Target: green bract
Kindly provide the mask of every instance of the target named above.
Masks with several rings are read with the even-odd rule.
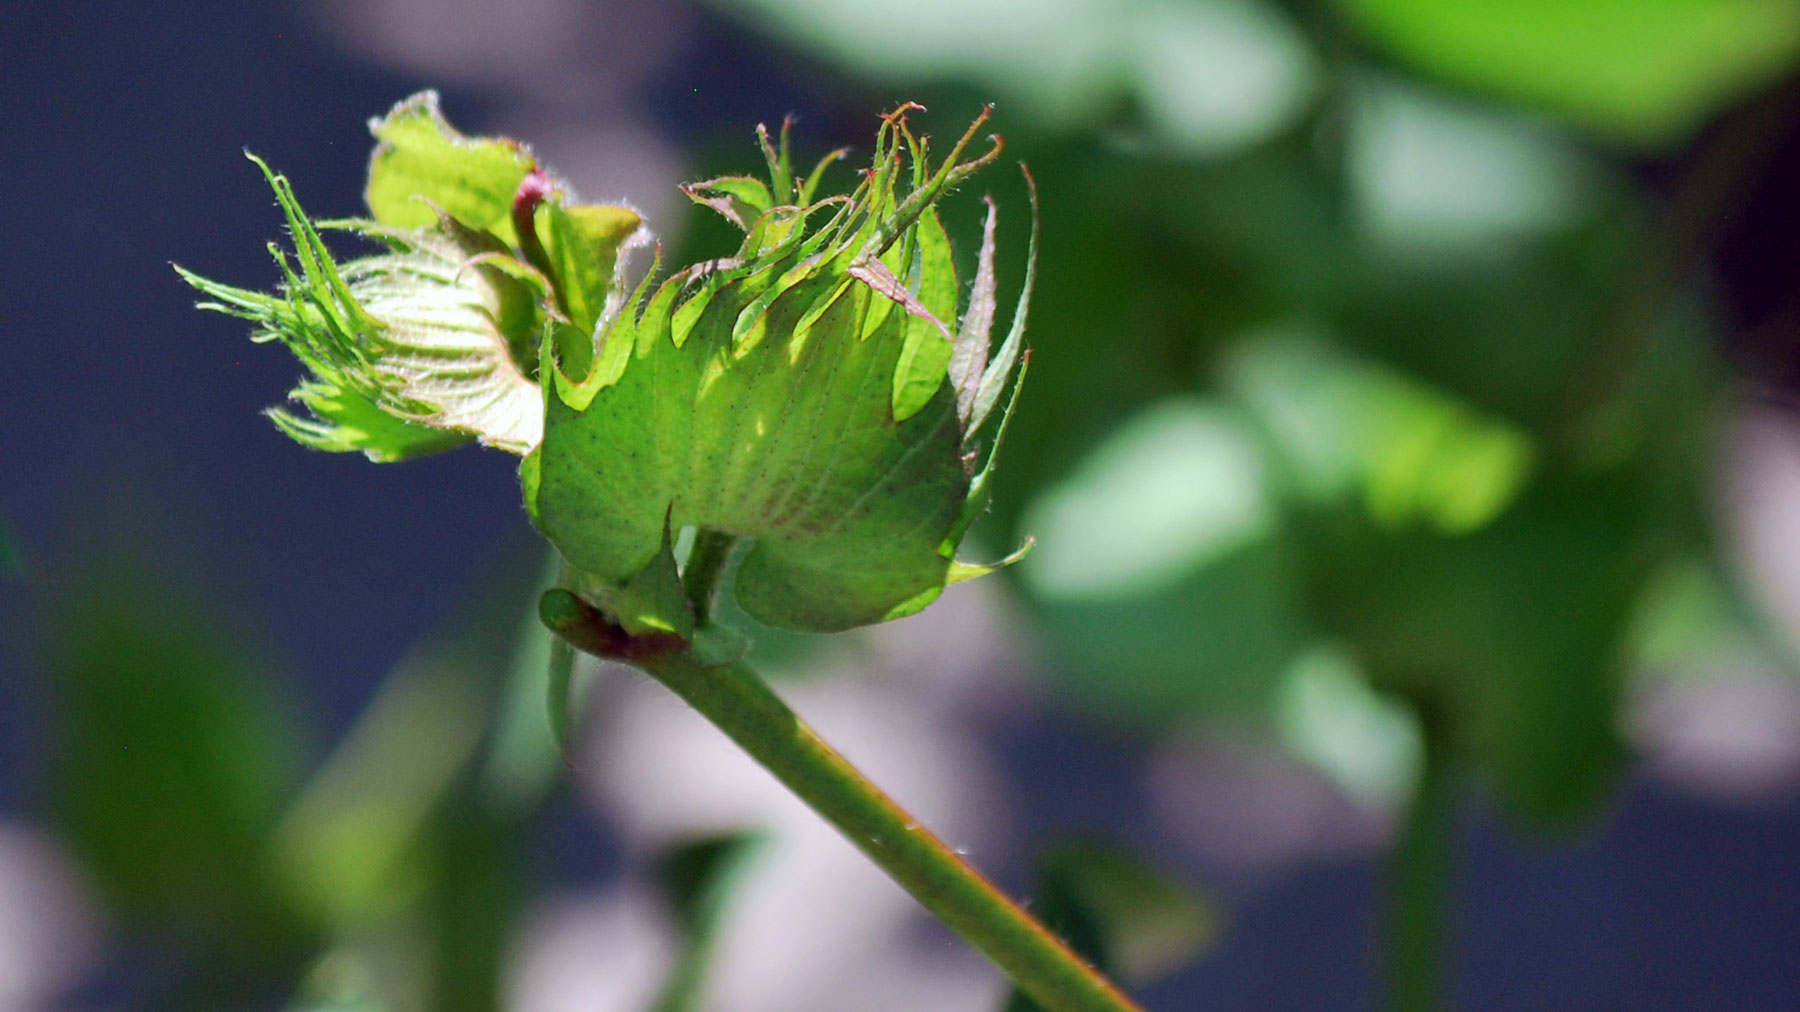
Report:
[[[987,116],[983,113],[936,168],[904,119],[908,105],[883,119],[872,167],[849,196],[813,197],[827,160],[802,181],[790,169],[785,131],[778,147],[761,135],[771,180],[729,176],[685,188],[743,229],[746,237],[736,256],[680,270],[653,289],[647,280],[626,305],[600,321],[589,362],[563,355],[547,366],[544,442],[524,465],[528,507],[539,526],[590,582],[625,592],[669,584],[668,533],[684,527],[755,540],[736,571],[736,600],[749,615],[769,625],[812,631],[836,630],[908,614],[928,604],[947,583],[990,569],[953,562],[954,551],[987,500],[987,481],[1004,418],[985,426],[1020,363],[1031,267],[1005,340],[989,355],[995,304],[994,208],[990,205],[974,283],[959,314],[960,285],[935,204],[943,194],[999,155],[999,143],[971,162],[956,161]]]
[[[621,250],[643,232],[638,214],[624,207],[566,206],[564,193],[543,174],[525,149],[511,141],[463,138],[438,113],[435,94],[424,91],[369,124],[379,143],[371,160],[366,199],[374,219],[313,223],[302,210],[288,182],[257,159],[286,216],[295,249],[292,255],[270,246],[285,278],[278,294],[236,289],[177,268],[185,279],[215,300],[201,305],[256,321],[255,339],[284,342],[313,373],[289,395],[310,413],[310,418],[274,408],[268,413],[280,428],[302,444],[333,451],[360,451],[377,461],[402,460],[476,440],[522,455],[537,445],[543,430],[543,394],[535,379],[544,338],[571,345],[570,331],[589,335],[609,294],[616,303],[615,266]],[[382,244],[386,251],[338,264],[321,239],[320,229],[345,231]]]
[[[745,231],[737,255],[688,267],[625,298],[617,261],[644,230],[629,208],[574,204],[514,141],[464,138],[443,120],[429,91],[370,123],[377,140],[366,195],[373,220],[311,221],[286,180],[258,160],[292,232],[293,253],[271,247],[285,280],[274,295],[240,289],[176,270],[213,300],[201,305],[255,321],[257,340],[281,340],[312,372],[291,394],[309,413],[268,412],[281,429],[308,446],[397,461],[476,440],[523,455],[527,509],[579,575],[583,590],[628,630],[692,633],[693,616],[677,579],[671,533],[684,528],[754,542],[736,570],[737,602],[758,621],[799,630],[830,631],[908,614],[928,604],[947,584],[994,568],[955,562],[956,547],[987,502],[988,478],[1007,413],[994,410],[1023,367],[1023,331],[1035,264],[1035,214],[1030,262],[1007,337],[993,350],[995,209],[990,201],[974,279],[964,300],[936,201],[999,154],[1000,144],[968,162],[957,161],[986,118],[985,111],[935,168],[899,109],[882,120],[873,166],[851,194],[814,199],[831,154],[803,180],[791,171],[785,129],[778,145],[759,131],[770,181],[727,176],[683,188]],[[384,251],[339,264],[321,239],[321,230],[342,230],[383,245]]]

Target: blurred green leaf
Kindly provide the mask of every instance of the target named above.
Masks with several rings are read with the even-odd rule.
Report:
[[[356,952],[340,948],[329,951],[317,960],[304,976],[285,1012],[391,1012],[390,1007],[377,992],[377,982],[371,979],[370,969]]]
[[[1377,693],[1368,685],[1365,674],[1345,651],[1319,646],[1304,653],[1284,675],[1275,713],[1275,727],[1282,743],[1296,755],[1313,765],[1351,796],[1375,805],[1398,808],[1411,800],[1420,773],[1424,744],[1417,716],[1402,703]]]
[[[598,604],[628,632],[634,635],[673,633],[684,638],[692,638],[694,625],[693,607],[683,589],[676,560],[674,535],[665,521],[660,547],[643,568],[618,587],[599,578],[589,578],[581,589],[586,597]]]
[[[504,969],[514,941],[522,894],[520,851],[524,838],[517,813],[493,809],[482,792],[465,789],[476,782],[465,779],[437,805],[409,855],[410,879],[395,886],[413,886],[402,908],[390,911],[385,921],[338,926],[331,948],[321,953],[302,978],[287,1012],[401,1012],[422,1008],[440,1012],[498,1012],[503,1007]]]
[[[1185,155],[1218,156],[1239,152],[1287,128],[1304,112],[1318,91],[1318,62],[1307,41],[1277,6],[1252,0],[1192,0],[1146,3],[1123,0],[1066,0],[1028,5],[999,0],[730,0],[720,5],[741,12],[766,30],[806,45],[864,75],[892,84],[919,85],[957,81],[976,85],[1028,117],[1057,129],[1095,126],[1123,107],[1136,108],[1150,144]]]
[[[1418,769],[1419,731],[1412,715],[1388,695],[1427,701],[1444,716],[1451,747],[1494,779],[1509,804],[1543,824],[1567,824],[1597,804],[1623,757],[1616,716],[1630,618],[1648,577],[1676,545],[1695,543],[1693,457],[1684,443],[1630,437],[1604,466],[1546,460],[1525,431],[1414,379],[1299,334],[1270,332],[1244,340],[1220,364],[1228,398],[1166,400],[1120,428],[1034,505],[1025,520],[1043,546],[1021,570],[1075,695],[1111,712],[1155,723],[1220,712],[1271,722],[1289,746],[1355,793],[1385,802],[1403,798]],[[1622,404],[1660,404],[1698,424],[1693,370],[1677,382],[1683,341],[1654,340]],[[1609,441],[1654,417],[1635,408],[1618,412]]]
[[[1040,921],[1103,971],[1132,986],[1144,986],[1194,960],[1213,943],[1219,932],[1218,916],[1209,902],[1186,885],[1118,848],[1084,843],[1065,843],[1047,850],[1038,863],[1038,883],[1031,904]],[[1005,1006],[1005,1012],[1038,1012],[1040,1006],[1015,989]]]
[[[1593,247],[1626,248],[1632,237],[1614,232],[1594,243],[1534,247],[1528,254],[1464,266],[1457,270],[1426,270],[1388,263],[1372,268],[1354,300],[1337,318],[1336,335],[1349,349],[1411,375],[1481,412],[1494,414],[1537,434],[1567,422],[1569,382],[1592,353],[1620,267],[1616,252]]]
[[[693,840],[671,848],[658,862],[658,878],[674,914],[679,937],[676,960],[659,995],[651,1006],[651,1012],[702,1012],[705,976],[723,913],[748,861],[762,842],[762,835],[754,832],[741,832]]]
[[[1238,412],[1195,398],[1164,400],[1121,428],[1033,506],[1024,523],[1041,540],[1039,549],[1019,565],[1021,577],[1035,593],[1046,631],[1058,647],[1059,669],[1077,696],[1120,715],[1162,722],[1209,709],[1247,711],[1267,706],[1281,673],[1305,643],[1297,590],[1276,527],[1266,472],[1248,424]]]
[[[453,1012],[494,1012],[501,1007],[503,962],[523,897],[520,848],[524,827],[542,804],[558,766],[542,711],[547,643],[535,616],[535,598],[546,578],[540,545],[505,558],[461,605],[390,672],[361,716],[287,812],[271,845],[286,894],[339,941],[316,966],[317,986],[308,996],[322,1003]]]
[[[424,1007],[436,1012],[499,1012],[506,1007],[504,991],[506,971],[525,885],[520,853],[524,842],[520,812],[495,810],[476,787],[476,778],[466,776],[459,789],[438,812],[430,831],[436,872],[421,913],[429,928],[431,982]]]
[[[1356,276],[1347,229],[1349,221],[1336,168],[1305,136],[1286,136],[1245,158],[1199,166],[1093,141],[1050,141],[1024,130],[1008,129],[1008,150],[1031,163],[1047,210],[1042,258],[1033,309],[1031,383],[1009,428],[1003,480],[995,482],[991,541],[1013,545],[1038,532],[1019,522],[1025,506],[1101,440],[1146,404],[1196,391],[1215,350],[1249,328],[1292,313],[1323,313],[1343,301],[1343,287]],[[1006,259],[1018,240],[1009,243],[1005,219],[1001,223],[999,276],[1016,276]],[[951,229],[980,220],[951,206],[944,216]]]
[[[274,884],[264,845],[297,781],[303,757],[293,702],[219,619],[171,585],[179,582],[168,571],[144,570],[142,545],[101,554],[55,603],[48,627],[47,671],[56,702],[49,757],[51,815],[114,915],[132,929],[171,933],[213,965],[192,980],[198,994],[237,994],[298,959],[307,943],[298,918]]]
[[[431,817],[474,754],[485,726],[482,699],[453,654],[420,651],[407,658],[383,683],[377,695],[284,820],[276,851],[295,900],[323,922],[351,926],[379,923],[405,911],[425,894],[431,872],[419,855]]]
[[[1306,552],[1316,613],[1326,632],[1351,646],[1377,687],[1430,701],[1442,717],[1449,745],[1492,778],[1509,807],[1540,825],[1569,825],[1599,804],[1625,757],[1616,715],[1625,655],[1626,622],[1644,581],[1669,548],[1652,495],[1628,473],[1540,482],[1495,523],[1462,537],[1376,531],[1359,518],[1317,517],[1312,523]]]
[[[1195,398],[1162,401],[1121,427],[1076,469],[1067,483],[1047,494],[1035,509],[1029,526],[1047,541],[1026,566],[1035,587],[1056,598],[1090,598],[1167,587],[1187,571],[1241,545],[1265,540],[1275,524],[1262,463],[1240,415]]]
[[[1578,151],[1572,136],[1535,118],[1458,99],[1413,84],[1370,75],[1352,86],[1345,155],[1360,226],[1381,255],[1402,260],[1416,272],[1442,272],[1448,261],[1491,265],[1523,242],[1573,226],[1594,215],[1607,195],[1608,174]]]
[[[1699,560],[1687,559],[1675,562],[1656,575],[1648,587],[1633,628],[1634,653],[1639,662],[1650,666],[1671,667],[1695,656],[1730,648],[1742,639],[1743,617],[1737,610],[1713,573]]]
[[[519,625],[507,667],[506,686],[481,774],[486,799],[498,810],[518,814],[533,809],[551,789],[562,770],[557,757],[569,763],[570,705],[576,655],[569,643],[543,627],[533,593],[519,603]],[[556,551],[544,546],[545,561],[537,582],[540,587],[555,586],[568,576]]]
[[[1676,142],[1720,108],[1784,74],[1800,54],[1800,7],[1784,0],[1464,0],[1452,4],[1430,0],[1338,0],[1362,31],[1409,64],[1451,82],[1524,102],[1576,119],[1616,138],[1643,145]]]
[[[1630,628],[1632,674],[1637,683],[1698,682],[1718,678],[1743,677],[1745,672],[1759,672],[1771,677],[1794,677],[1800,673],[1800,660],[1782,627],[1760,608],[1753,591],[1733,579],[1728,560],[1697,552],[1673,559],[1650,579],[1633,615]]]
[[[520,612],[533,604],[542,576],[535,552],[502,566],[436,634],[415,646],[384,679],[376,695],[284,816],[273,848],[289,895],[316,919],[344,930],[374,928],[415,913],[421,905],[441,900],[441,866],[453,856],[444,849],[457,843],[441,830],[445,811],[499,800],[476,764],[482,746],[488,739],[507,686],[508,662],[519,652]],[[512,819],[529,814],[529,806],[511,810]],[[493,811],[481,818],[503,818]]]
[[[1483,417],[1437,390],[1409,378],[1333,350],[1323,342],[1296,335],[1273,334],[1249,340],[1226,359],[1223,369],[1228,387],[1247,406],[1269,439],[1277,471],[1300,499],[1318,504],[1349,496],[1359,501],[1375,524],[1392,529],[1424,524],[1449,535],[1483,527],[1506,508],[1522,487],[1533,458],[1533,446],[1524,433],[1500,420]]]
[[[1351,162],[1361,233],[1353,240],[1364,253],[1346,263],[1348,298],[1321,319],[1343,345],[1540,436],[1566,429],[1572,412],[1597,407],[1598,389],[1576,391],[1599,359],[1636,370],[1632,356],[1645,347],[1637,338],[1657,327],[1662,302],[1645,303],[1650,312],[1627,317],[1623,299],[1644,268],[1650,210],[1619,169],[1581,160],[1546,130],[1415,95],[1376,89],[1354,135]],[[1461,194],[1442,184],[1447,177],[1465,183]],[[1503,187],[1481,182],[1490,176],[1508,179]],[[1658,287],[1657,301],[1676,294]]]

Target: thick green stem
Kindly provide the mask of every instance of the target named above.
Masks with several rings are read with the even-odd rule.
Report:
[[[1450,936],[1448,912],[1455,836],[1455,782],[1433,722],[1427,714],[1420,778],[1389,861],[1389,984],[1394,1012],[1435,1012],[1446,1007],[1445,972]]]
[[[566,592],[552,590],[545,595],[541,607],[545,623],[584,650],[629,661],[664,684],[703,715],[837,829],[933,913],[985,955],[1048,1012],[1139,1012],[1138,1006],[1006,896],[825,743],[744,664],[704,667],[685,649],[650,643],[619,649],[628,642],[601,614]]]

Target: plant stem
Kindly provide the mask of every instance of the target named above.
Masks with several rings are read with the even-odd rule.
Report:
[[[831,824],[941,920],[978,949],[1048,1012],[1141,1012],[1133,1002],[898,805],[813,732],[751,669],[741,663],[706,668],[685,649],[660,649],[648,644],[624,658],[665,685],[709,720]],[[550,590],[540,605],[545,623],[583,649],[620,659],[621,633],[597,611],[566,592]]]
[[[1449,937],[1448,901],[1455,830],[1455,783],[1430,710],[1421,710],[1425,732],[1420,779],[1406,813],[1389,863],[1389,981],[1391,1005],[1395,1012],[1434,1012],[1445,1007],[1445,969]]]
[[[1740,213],[1757,180],[1792,129],[1800,76],[1791,76],[1785,82],[1735,109],[1713,130],[1665,201],[1653,232],[1640,246],[1639,260],[1624,272],[1613,300],[1588,343],[1584,359],[1571,369],[1561,395],[1562,440],[1585,438],[1599,416],[1621,394],[1671,298],[1683,290],[1682,278],[1719,238],[1723,229]]]
[[[682,588],[692,605],[696,625],[703,625],[710,621],[712,604],[736,539],[732,535],[703,528],[698,531],[682,571]]]

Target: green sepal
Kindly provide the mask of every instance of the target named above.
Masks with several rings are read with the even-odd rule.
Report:
[[[521,145],[505,139],[466,138],[443,120],[435,91],[421,91],[397,104],[385,117],[371,119],[369,129],[379,143],[371,157],[365,199],[373,217],[382,224],[406,228],[425,228],[436,224],[440,210],[469,228],[489,232],[508,246],[517,245],[518,237],[510,219],[513,198],[523,178],[536,166],[533,158]]]
[[[974,563],[958,560],[951,563],[946,576],[946,586],[987,575],[1015,564],[1025,558],[1036,544],[1035,539],[1027,537],[1023,543],[1010,554],[992,563]]]
[[[847,156],[849,152],[849,148],[840,148],[827,153],[815,166],[805,181],[800,184],[796,202],[803,206],[811,204],[815,193],[826,171],[831,165]],[[784,129],[783,138],[785,144],[786,133]]]
[[[963,416],[966,437],[971,440],[980,433],[1006,385],[1015,363],[1025,356],[1024,337],[1030,301],[1035,284],[1041,229],[1038,194],[1034,180],[1028,170],[1024,172],[1032,218],[1027,253],[1026,273],[1006,338],[981,372],[973,394],[958,407]],[[1009,416],[1016,401],[1016,397],[1006,410]]]
[[[615,310],[623,298],[622,280],[617,269],[620,255],[643,231],[642,218],[630,208],[602,205],[566,205],[553,198],[538,205],[534,215],[535,228],[548,258],[552,283],[567,326],[553,329],[555,354],[564,371],[585,376],[593,359],[596,327],[609,310]]]
[[[923,409],[944,382],[955,342],[943,320],[954,319],[957,306],[958,284],[952,261],[949,239],[934,208],[926,210],[911,234],[916,237],[902,278],[908,279],[916,305],[907,305],[911,317],[906,322],[906,338],[894,376],[892,411],[896,419],[904,419]]]
[[[1017,406],[1031,358],[1028,353],[1021,357],[1011,396],[999,422],[987,451],[986,460],[970,482],[969,490],[957,519],[947,536],[943,550],[947,557],[953,554],[956,547],[989,505],[994,467],[1010,420]]]
[[[968,580],[984,576],[1022,560],[1036,543],[1028,537],[1021,546],[1009,555],[993,563],[973,563],[953,559],[946,569],[942,585],[932,587],[897,605],[883,616],[883,622],[910,616],[919,612],[936,601],[947,587]]]
[[[697,203],[713,210],[748,234],[758,218],[775,206],[775,201],[767,184],[750,177],[729,176],[683,185],[681,190]]]
[[[291,400],[305,407],[310,416],[299,415],[280,408],[266,408],[264,413],[286,436],[309,448],[332,452],[360,452],[376,463],[393,463],[428,456],[466,445],[474,438],[465,433],[413,423],[384,412],[367,398],[329,381],[302,380],[289,395]]]
[[[621,586],[612,584],[603,578],[584,573],[580,582],[583,595],[628,633],[635,636],[657,633],[671,633],[690,640],[694,632],[694,618],[691,604],[684,592],[674,554],[673,539],[665,521],[661,545],[652,560]]]

